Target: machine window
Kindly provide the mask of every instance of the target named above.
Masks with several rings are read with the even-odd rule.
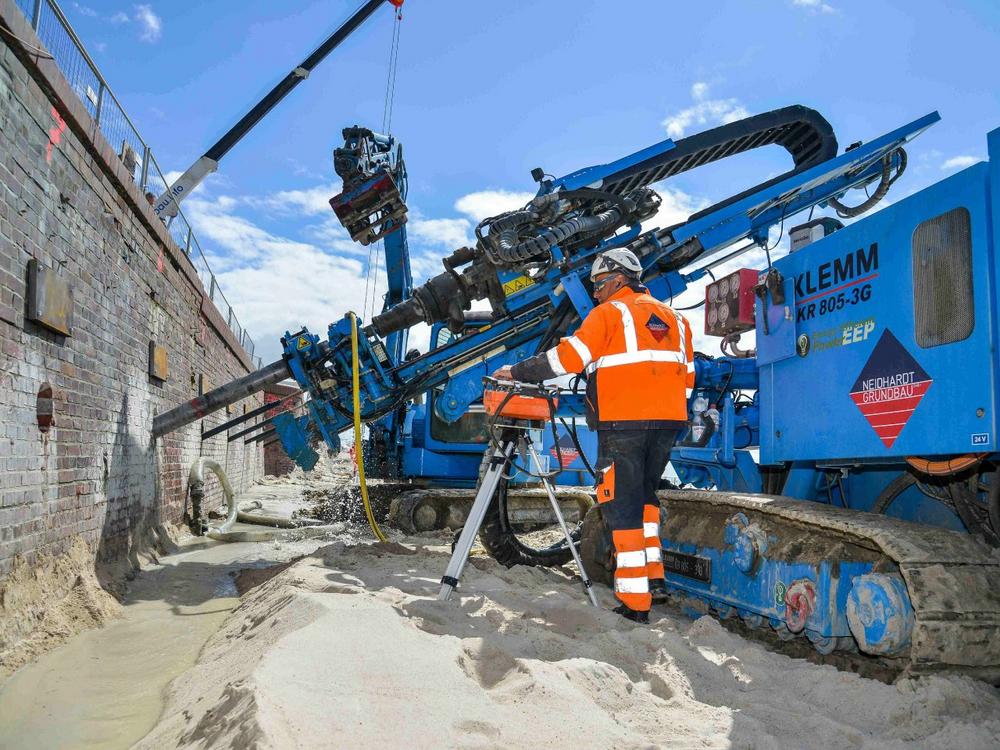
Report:
[[[975,318],[973,292],[970,213],[965,207],[959,207],[919,224],[913,233],[912,248],[912,268],[914,291],[915,337],[919,347],[928,348],[964,340],[972,334]]]
[[[455,335],[446,327],[442,327],[437,333],[432,349],[436,349],[446,345],[455,339]]]
[[[481,405],[472,405],[467,412],[456,421],[450,424],[440,419],[434,411],[432,401],[429,408],[431,422],[430,429],[431,437],[435,440],[447,443],[486,443],[488,439],[486,432],[487,415]]]

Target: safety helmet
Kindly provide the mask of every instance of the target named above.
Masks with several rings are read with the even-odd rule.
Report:
[[[599,275],[614,272],[618,272],[636,280],[640,278],[642,267],[638,258],[632,251],[624,248],[616,248],[601,253],[594,261],[590,275],[591,282]]]

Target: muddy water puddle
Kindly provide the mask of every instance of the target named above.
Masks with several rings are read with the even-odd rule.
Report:
[[[163,558],[159,567],[144,572],[130,586],[122,618],[100,629],[84,633],[18,671],[0,685],[0,745],[7,750],[18,748],[127,748],[146,734],[159,718],[170,682],[193,665],[202,647],[239,601],[232,574],[241,568],[269,565],[307,552],[319,545],[319,540],[277,545],[270,543],[215,544]]]

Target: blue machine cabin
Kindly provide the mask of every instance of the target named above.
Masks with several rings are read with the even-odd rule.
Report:
[[[893,457],[956,454],[994,450],[996,431],[996,361],[994,245],[990,232],[990,166],[984,163],[976,165],[778,260],[775,265],[793,289],[783,322],[791,342],[777,359],[761,366],[761,459],[764,464],[841,459],[883,462]],[[783,332],[757,330],[759,345]]]

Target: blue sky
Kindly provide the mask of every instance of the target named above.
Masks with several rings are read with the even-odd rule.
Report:
[[[1000,56],[1000,3],[982,1],[961,3],[798,0],[686,3],[647,0],[536,0],[405,0],[391,132],[403,141],[410,178],[410,241],[418,280],[441,269],[437,259],[467,240],[480,217],[519,205],[533,186],[528,172],[537,165],[556,175],[619,157],[666,137],[686,135],[740,116],[798,103],[816,108],[831,121],[842,145],[875,137],[936,108],[944,120],[912,144],[910,169],[889,195],[893,201],[985,156],[985,133],[1000,125],[1000,96],[993,67]],[[220,170],[184,206],[231,302],[267,361],[277,356],[279,334],[302,323],[319,332],[349,309],[362,310],[367,252],[349,242],[325,202],[340,189],[330,158],[345,124],[381,126],[392,23],[388,5],[354,34],[224,159]],[[64,11],[165,170],[182,171],[350,14],[360,0],[313,2],[210,0],[184,3],[64,2]],[[683,176],[664,188],[662,224],[787,169],[787,156],[777,152],[752,155]]]

